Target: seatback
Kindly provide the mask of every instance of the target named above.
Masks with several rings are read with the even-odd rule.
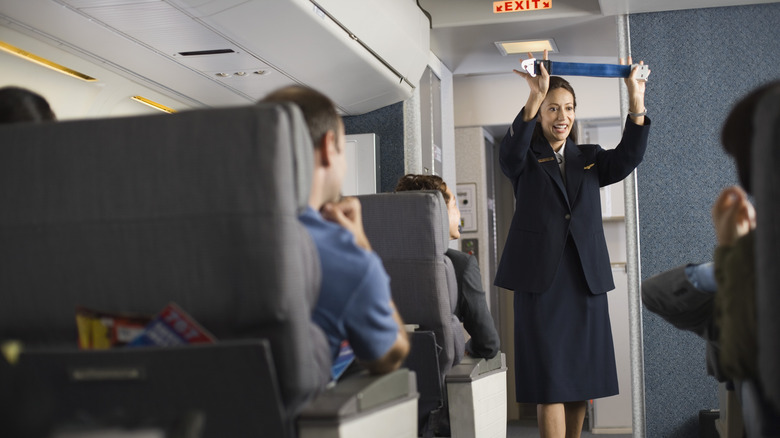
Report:
[[[780,253],[780,176],[777,169],[780,165],[780,86],[774,86],[762,99],[756,109],[753,123],[754,133],[752,148],[752,187],[755,198],[757,219],[756,238],[756,278],[757,292],[756,300],[758,340],[758,363],[761,387],[767,399],[773,404],[776,411],[780,412],[780,340],[780,330],[780,272],[777,268],[777,260]]]
[[[457,285],[453,265],[446,255],[449,239],[449,223],[446,205],[439,191],[410,191],[360,196],[365,232],[374,250],[380,256],[391,279],[392,296],[401,316],[407,324],[418,324],[420,330],[429,330],[435,333],[437,343],[442,349],[439,355],[439,365],[442,377],[462,358],[465,346],[464,337],[460,322],[454,313],[457,302]]]
[[[267,105],[192,111],[178,114],[50,123],[0,126],[0,339],[19,339],[27,346],[75,346],[77,337],[74,313],[77,305],[107,311],[155,314],[174,301],[220,340],[240,338],[268,338],[286,412],[291,418],[321,384],[312,364],[314,343],[310,311],[319,288],[319,264],[315,247],[296,217],[306,203],[310,186],[312,145],[302,115],[295,106]]]
[[[250,339],[181,346],[82,350],[49,348],[24,351],[13,367],[12,382],[8,393],[2,393],[0,403],[0,420],[4,426],[3,435],[18,438],[40,438],[88,436],[118,436],[116,430],[132,431],[131,436],[152,436],[218,438],[226,437],[291,436],[280,401],[268,339]]]

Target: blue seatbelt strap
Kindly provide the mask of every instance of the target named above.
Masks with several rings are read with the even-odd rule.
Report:
[[[555,62],[547,60],[537,60],[532,58],[522,62],[521,67],[533,77],[540,73],[539,65],[543,64],[550,75],[568,76],[613,77],[626,78],[630,76],[631,71],[636,65],[591,64],[587,63]],[[649,66],[645,65],[639,65],[639,69],[637,79],[642,80],[646,80],[649,75]]]

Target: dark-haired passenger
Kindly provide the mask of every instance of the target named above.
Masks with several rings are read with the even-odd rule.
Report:
[[[493,358],[500,350],[500,340],[493,320],[487,306],[486,295],[482,286],[482,280],[477,259],[472,255],[453,249],[447,249],[446,256],[453,262],[458,288],[458,296],[455,313],[463,324],[470,337],[466,344],[466,350],[470,356],[485,358]],[[437,190],[441,192],[448,209],[450,239],[454,240],[460,238],[460,213],[456,197],[442,178],[436,175],[419,175],[409,174],[400,178],[395,188],[395,192],[417,190]]]
[[[9,86],[0,88],[0,124],[7,123],[30,122],[39,122],[56,120],[56,116],[45,99],[40,95],[32,91],[19,87]]]
[[[341,198],[342,182],[346,168],[344,125],[333,103],[328,97],[313,89],[299,86],[290,86],[278,90],[265,97],[262,102],[293,103],[301,109],[309,129],[314,148],[314,167],[308,208],[299,218],[310,234],[318,250],[322,272],[322,285],[312,318],[327,336],[333,360],[337,358],[343,341],[348,341],[358,360],[371,372],[377,374],[387,373],[399,368],[409,351],[409,342],[404,325],[391,297],[389,278],[378,255],[373,252],[363,228],[361,206],[356,197]]]

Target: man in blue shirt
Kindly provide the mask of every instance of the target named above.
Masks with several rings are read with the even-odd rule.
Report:
[[[315,90],[299,86],[290,86],[276,91],[264,98],[262,102],[288,102],[296,104],[303,112],[314,146],[314,167],[308,208],[299,218],[310,234],[318,249],[322,272],[322,286],[312,317],[326,334],[334,362],[338,355],[343,340],[348,341],[358,360],[372,373],[380,374],[389,372],[399,368],[409,351],[409,341],[402,321],[391,298],[389,279],[378,256],[373,252],[363,229],[361,207],[357,198],[341,198],[341,187],[346,168],[344,125],[331,100]]]

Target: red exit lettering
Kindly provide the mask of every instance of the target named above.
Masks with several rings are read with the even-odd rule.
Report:
[[[517,12],[538,10],[545,9],[551,9],[552,5],[552,0],[515,0],[511,1],[493,1],[493,13],[500,13]]]

